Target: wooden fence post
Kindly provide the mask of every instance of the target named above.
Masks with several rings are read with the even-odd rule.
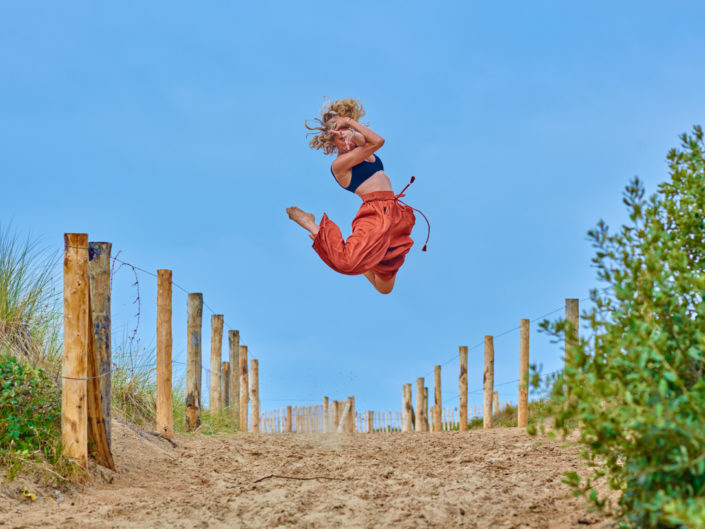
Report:
[[[327,433],[330,431],[329,426],[328,416],[329,412],[329,398],[326,396],[324,396],[323,401],[323,433]]]
[[[428,387],[423,387],[423,409],[424,427],[426,432],[430,431],[429,424],[429,416]]]
[[[374,429],[374,423],[373,425],[374,419],[374,412],[372,411],[368,411],[367,414],[367,429],[368,433],[373,433]]]
[[[238,330],[229,330],[228,334],[229,348],[230,376],[230,392],[231,396],[230,403],[230,411],[233,418],[236,421],[235,424],[239,424],[239,414],[240,404],[239,397],[240,393],[239,388],[239,380],[240,376],[239,369],[239,341],[240,339]]]
[[[222,361],[221,383],[222,385],[220,395],[221,400],[220,405],[220,409],[224,410],[228,408],[230,404],[230,377],[231,367],[229,361]]]
[[[185,417],[187,429],[193,431],[201,425],[201,380],[202,376],[201,341],[203,298],[202,293],[188,293],[187,316],[187,368],[186,391],[186,412]]]
[[[108,446],[111,446],[111,373],[112,367],[111,344],[111,300],[110,267],[111,242],[88,242],[89,252],[90,299],[93,327],[93,336],[97,361],[103,418],[107,438]]]
[[[288,405],[286,408],[285,429],[285,433],[292,433],[292,406]]]
[[[259,396],[258,371],[258,360],[253,358],[250,362],[249,385],[249,399],[251,402],[251,431],[254,433],[259,433],[259,411],[260,407]]]
[[[62,363],[62,406],[61,423],[64,454],[87,468],[88,444],[92,446],[92,451],[98,464],[115,469],[108,441],[102,405],[98,360],[95,353],[94,327],[92,319],[88,235],[84,234],[64,234],[64,347]]]
[[[460,365],[459,378],[459,431],[466,431],[468,428],[468,360],[468,346],[459,346],[459,361]]]
[[[210,409],[217,412],[222,410],[222,400],[221,396],[222,380],[222,346],[223,324],[224,319],[223,315],[213,314],[211,317],[211,340],[210,344],[211,348],[210,369],[210,393],[209,395]]]
[[[435,381],[434,396],[434,432],[442,432],[442,404],[441,381],[441,365],[436,365],[434,369],[434,377]]]
[[[412,430],[411,407],[411,397],[412,399],[411,390],[411,384],[404,384],[402,394],[402,432],[409,432]]]
[[[239,397],[240,405],[240,431],[244,432],[248,432],[248,391],[249,387],[248,380],[248,366],[247,362],[248,358],[248,350],[246,345],[239,345],[239,372],[240,376],[239,385],[240,393]]]
[[[349,398],[345,403],[341,414],[340,421],[338,425],[336,430],[338,433],[349,432],[348,427],[349,418],[351,411],[351,402]]]
[[[340,419],[340,414],[341,410],[340,401],[333,400],[332,421],[332,426],[331,431],[336,433]]]
[[[484,393],[483,398],[483,428],[487,429],[492,427],[492,403],[494,387],[494,358],[493,337],[490,335],[486,335],[484,341],[484,363],[483,386]]]
[[[88,234],[69,233],[64,235],[65,248],[64,255],[64,347],[62,363],[63,372],[62,399],[62,440],[64,455],[75,460],[82,467],[87,467],[87,387],[88,365],[86,352],[89,345],[89,311]]]
[[[355,409],[355,396],[349,396],[348,401],[350,407],[347,425],[347,433],[355,433],[356,431],[355,416],[356,418]]]
[[[418,377],[416,383],[416,422],[415,427],[416,431],[422,432],[427,431],[427,426],[426,413],[424,405],[424,377]]]
[[[157,391],[156,414],[156,431],[170,439],[174,437],[172,401],[172,271],[167,269],[161,269],[156,271],[158,276],[157,309]]]
[[[520,319],[520,348],[519,371],[520,380],[519,382],[518,409],[518,427],[522,428],[528,426],[528,405],[529,383],[529,343],[530,319]]]

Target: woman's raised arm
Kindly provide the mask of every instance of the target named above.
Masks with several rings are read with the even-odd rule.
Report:
[[[334,173],[344,173],[363,161],[384,145],[385,141],[382,137],[367,127],[347,117],[336,118],[336,128],[334,132],[342,133],[341,128],[349,128],[361,135],[364,139],[364,143],[346,153],[339,155],[331,166]]]

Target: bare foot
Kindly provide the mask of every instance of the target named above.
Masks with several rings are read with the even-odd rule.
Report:
[[[289,218],[294,221],[315,236],[318,233],[319,227],[315,222],[315,217],[312,213],[308,213],[295,206],[293,206],[286,209]]]

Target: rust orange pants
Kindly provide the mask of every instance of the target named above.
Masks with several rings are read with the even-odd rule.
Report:
[[[413,244],[410,234],[415,223],[415,218],[412,208],[400,202],[392,191],[378,191],[361,196],[363,202],[352,223],[352,234],[344,241],[339,227],[324,214],[321,220],[319,232],[314,239],[313,248],[325,263],[337,272],[350,275],[356,275],[372,271],[381,279],[386,281],[392,279],[402,265],[406,256]]]

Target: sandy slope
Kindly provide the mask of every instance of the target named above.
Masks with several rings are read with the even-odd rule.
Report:
[[[114,452],[119,472],[104,472],[82,491],[68,494],[60,504],[51,499],[51,491],[43,491],[36,502],[10,500],[0,495],[0,528],[60,527],[71,528],[222,528],[380,528],[474,527],[481,528],[541,528],[604,527],[607,523],[585,509],[582,500],[573,499],[560,480],[564,471],[579,468],[577,449],[552,440],[531,438],[517,429],[430,434],[285,435],[179,436],[176,449],[161,441],[148,441],[118,423],[114,423]],[[274,475],[318,479],[300,480],[266,476]]]

